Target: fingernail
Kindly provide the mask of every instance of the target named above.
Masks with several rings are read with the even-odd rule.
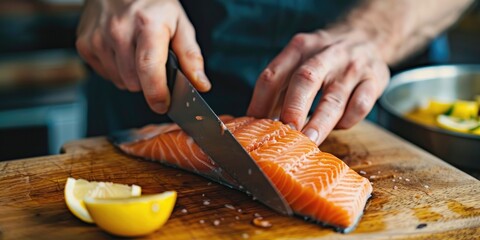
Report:
[[[167,111],[167,107],[165,103],[163,102],[159,102],[161,103],[155,103],[153,106],[154,110],[160,113],[165,113]]]
[[[319,135],[317,130],[310,128],[306,130],[305,129],[304,134],[314,142],[316,143],[317,139],[318,139],[318,135]]]
[[[294,126],[292,123],[287,124],[289,125],[291,129],[296,130],[295,124]]]
[[[206,88],[209,88],[210,86],[210,82],[204,72],[204,71],[199,70],[195,72],[196,78],[197,81]]]

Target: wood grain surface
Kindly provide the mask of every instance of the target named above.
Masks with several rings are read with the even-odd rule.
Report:
[[[63,191],[67,177],[141,185],[145,194],[174,190],[178,192],[177,204],[168,223],[148,238],[171,239],[291,239],[308,238],[341,239],[480,239],[480,182],[440,160],[368,122],[363,122],[352,129],[333,132],[321,147],[323,151],[331,152],[342,159],[350,166],[371,180],[374,188],[373,195],[366,207],[365,213],[356,230],[349,234],[342,234],[296,217],[281,216],[242,193],[225,187],[184,171],[163,166],[159,164],[126,156],[113,147],[102,137],[72,142],[64,145],[64,154],[28,159],[0,162],[0,239],[108,239],[114,237],[103,232],[94,225],[84,223],[73,216],[64,203]],[[250,223],[255,215],[261,215],[272,224],[271,228],[259,228]],[[208,205],[204,204],[205,200],[210,201]],[[218,226],[212,223],[219,220]]]

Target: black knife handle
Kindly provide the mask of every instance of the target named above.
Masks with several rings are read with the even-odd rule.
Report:
[[[169,50],[168,57],[166,65],[166,68],[167,84],[170,91],[173,91],[173,89],[176,77],[176,73],[179,69],[180,71],[179,64],[177,58],[175,54],[172,50]]]

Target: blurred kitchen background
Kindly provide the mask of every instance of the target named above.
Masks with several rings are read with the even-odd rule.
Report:
[[[82,6],[82,0],[0,0],[0,160],[14,159],[58,153],[61,145],[67,141],[87,137],[87,101],[82,87],[88,79],[88,73],[84,64],[78,56],[74,47],[76,27]],[[393,69],[394,72],[421,65],[453,63],[480,63],[480,7],[477,5],[467,13],[462,20],[436,41],[418,58],[410,60],[398,69]],[[437,47],[442,51],[429,51]]]

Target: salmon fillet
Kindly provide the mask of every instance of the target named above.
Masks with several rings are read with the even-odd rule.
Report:
[[[284,197],[295,213],[343,230],[350,230],[355,226],[362,214],[366,203],[372,192],[372,185],[367,179],[361,176],[351,169],[342,161],[331,154],[323,152],[307,137],[300,132],[278,121],[267,119],[257,119],[249,117],[233,118],[223,117],[224,124],[251,156]],[[157,133],[156,135],[131,143],[122,144],[120,148],[128,154],[157,161],[201,174],[205,176],[234,187],[238,188],[238,184],[206,155],[185,132],[171,124],[167,129],[164,124],[157,127],[148,126],[148,131],[141,129],[140,131]],[[161,127],[168,130],[162,132]]]

